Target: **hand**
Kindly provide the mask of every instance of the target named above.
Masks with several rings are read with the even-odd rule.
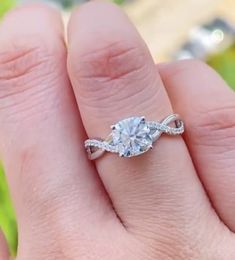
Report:
[[[155,65],[143,41],[122,11],[110,4],[94,1],[74,11],[68,27],[68,48],[65,47],[62,23],[56,11],[41,5],[31,5],[18,8],[7,15],[0,28],[0,150],[16,211],[19,230],[18,260],[58,260],[62,259],[83,260],[235,260],[235,151],[235,95],[212,69],[198,61],[186,61]],[[148,153],[128,160],[108,153],[94,164],[88,160],[83,141],[88,137],[105,137],[110,131],[110,125],[129,116],[142,115],[151,120],[159,120],[174,112],[179,113],[187,125],[184,138],[162,136]],[[2,241],[0,259],[6,260],[7,253]]]

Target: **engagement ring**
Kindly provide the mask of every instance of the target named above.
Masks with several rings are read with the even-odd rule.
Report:
[[[111,126],[112,131],[111,132],[106,139],[89,139],[85,141],[85,147],[88,153],[89,159],[93,160],[98,158],[106,152],[116,153],[123,157],[131,157],[140,155],[146,152],[152,148],[155,142],[162,134],[175,135],[181,135],[184,131],[184,124],[177,114],[172,114],[160,122],[156,121],[148,121],[143,117],[132,117],[122,120]],[[175,126],[171,126],[174,122]]]

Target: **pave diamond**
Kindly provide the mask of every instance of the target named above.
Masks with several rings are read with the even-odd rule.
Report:
[[[113,145],[117,147],[119,152],[119,155],[123,157],[130,157],[142,154],[143,153],[150,149],[152,146],[153,141],[150,133],[151,131],[147,123],[146,122],[144,117],[130,117],[132,118],[125,119],[112,126],[112,131]]]

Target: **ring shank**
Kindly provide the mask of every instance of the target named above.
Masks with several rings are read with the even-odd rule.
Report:
[[[97,148],[99,149],[95,149],[97,150],[93,152],[89,151],[91,149],[87,149],[88,155],[88,159],[93,160],[95,160],[102,156],[105,152],[105,150],[103,149]]]

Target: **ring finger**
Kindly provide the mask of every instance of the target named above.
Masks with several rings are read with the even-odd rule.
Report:
[[[171,105],[160,77],[156,72],[154,63],[145,45],[139,35],[125,16],[119,9],[112,5],[99,2],[92,2],[75,11],[71,19],[69,27],[69,40],[68,69],[82,118],[87,134],[90,138],[97,136],[104,138],[109,134],[110,126],[121,119],[133,116],[144,116],[150,120],[158,120],[172,113]],[[157,230],[160,224],[166,223],[160,227],[174,223],[177,218],[184,226],[185,220],[193,217],[199,219],[201,215],[201,210],[209,209],[209,204],[202,187],[198,179],[186,147],[183,141],[179,136],[174,138],[163,136],[157,143],[153,150],[142,156],[130,159],[124,159],[110,154],[105,156],[96,162],[96,167],[113,204],[117,214],[126,228],[135,232],[145,229],[152,232],[154,222]]]

